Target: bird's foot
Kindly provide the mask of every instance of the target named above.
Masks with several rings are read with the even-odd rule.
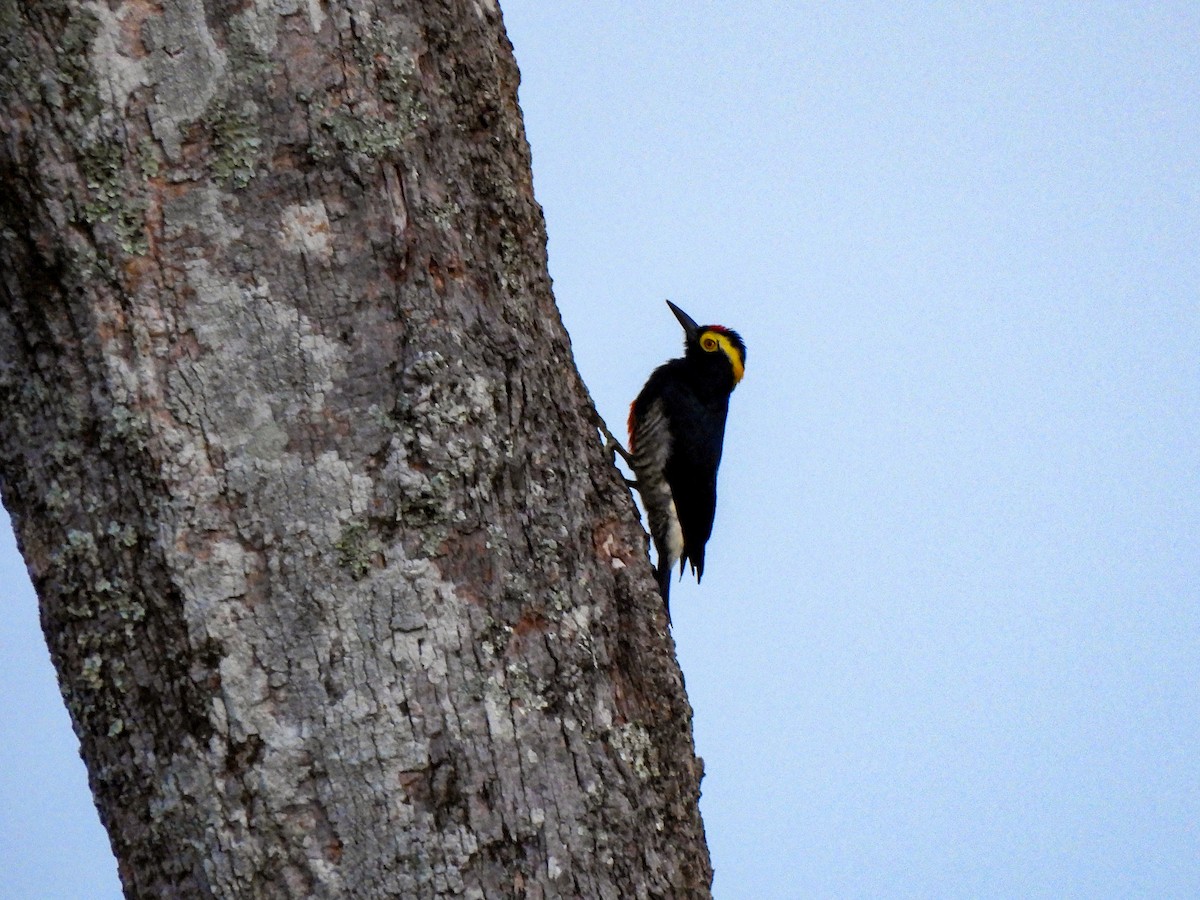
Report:
[[[632,468],[632,456],[612,434],[602,421],[599,426],[605,437],[605,451],[615,465],[617,454]],[[633,486],[637,484],[625,480]]]

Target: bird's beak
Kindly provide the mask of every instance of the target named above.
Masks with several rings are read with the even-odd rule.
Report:
[[[700,327],[690,316],[672,302],[668,300],[666,302],[684,329],[688,339],[694,338]]]

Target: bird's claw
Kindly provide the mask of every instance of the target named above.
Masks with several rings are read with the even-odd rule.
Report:
[[[616,455],[620,455],[625,462],[632,467],[632,456],[612,434],[607,427],[602,422],[599,427],[605,437],[605,451],[610,457],[615,465]]]

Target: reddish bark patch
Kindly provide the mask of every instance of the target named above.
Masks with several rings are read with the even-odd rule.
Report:
[[[606,519],[593,529],[593,544],[597,557],[611,568],[622,568],[634,566],[639,557],[639,553],[633,550],[626,541],[623,533],[628,524],[621,519]]]
[[[534,633],[543,633],[550,623],[541,611],[527,608],[523,612],[521,618],[513,625],[513,638],[522,638]]]
[[[436,563],[444,579],[453,583],[460,597],[476,604],[485,605],[496,581],[492,550],[488,545],[488,534],[486,529],[476,529],[470,532],[451,534],[439,547]]]

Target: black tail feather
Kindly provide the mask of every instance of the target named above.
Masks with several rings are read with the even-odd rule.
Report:
[[[662,597],[667,618],[669,624],[671,623],[671,619],[669,607],[669,596],[672,571],[672,567],[660,561],[656,568],[656,574],[660,593]]]

